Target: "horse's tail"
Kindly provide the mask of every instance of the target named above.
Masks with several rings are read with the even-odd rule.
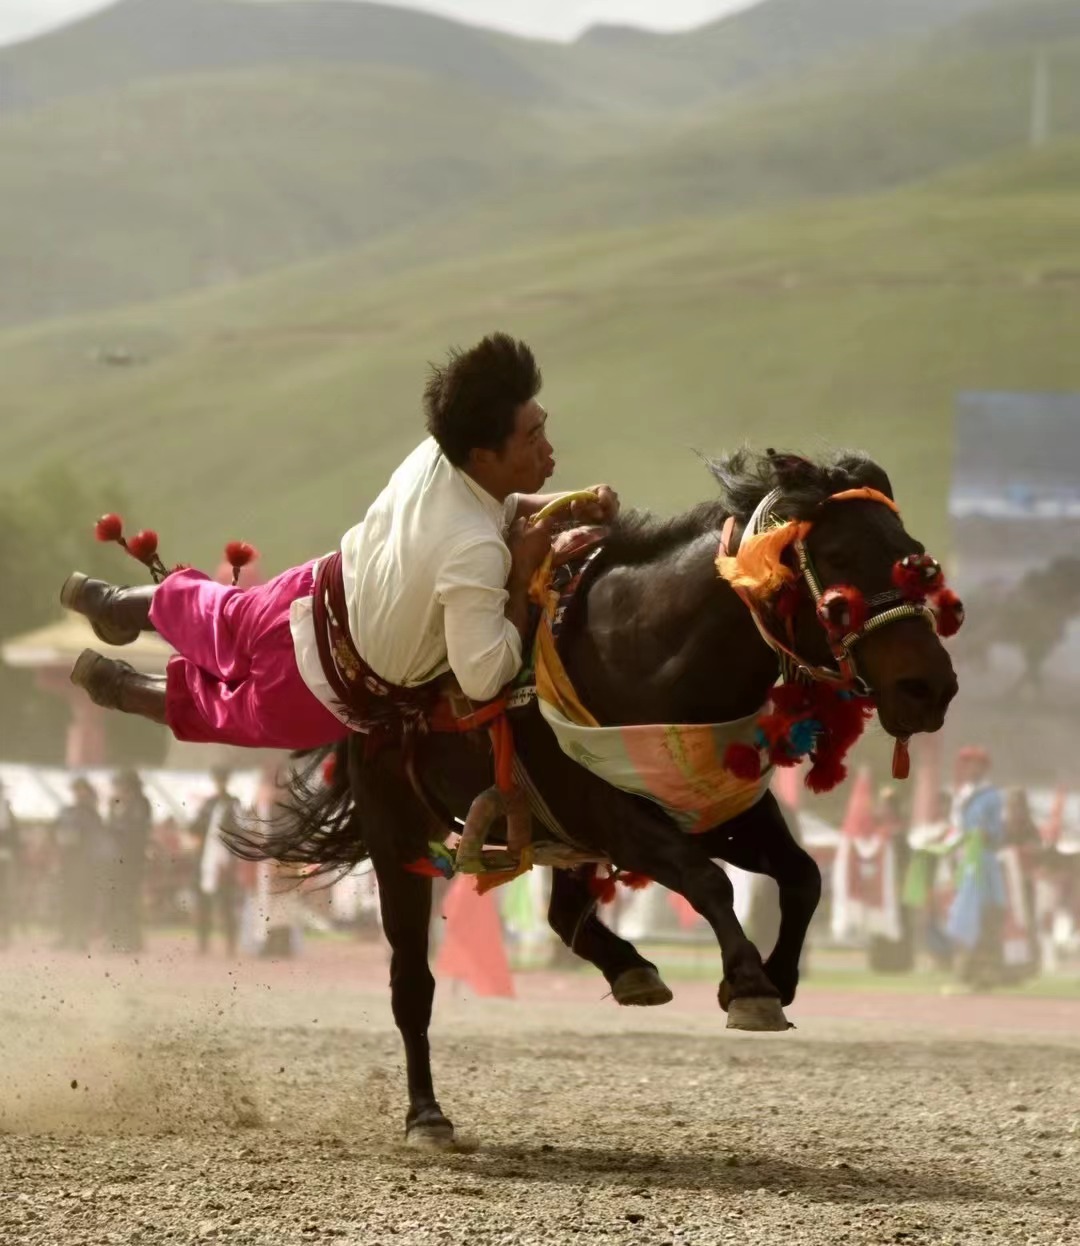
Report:
[[[316,866],[314,873],[344,872],[368,858],[359,812],[353,799],[349,777],[348,740],[332,746],[294,755],[284,798],[278,804],[272,817],[223,834],[227,847],[235,855],[247,861],[272,860],[289,864]]]

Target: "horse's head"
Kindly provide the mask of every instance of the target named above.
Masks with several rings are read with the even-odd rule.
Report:
[[[806,539],[806,548],[824,594],[839,587],[842,591],[831,600],[845,602],[842,589],[850,585],[864,604],[866,628],[849,649],[859,675],[875,698],[880,722],[888,733],[897,737],[940,730],[958,687],[953,665],[940,637],[933,609],[903,595],[897,584],[897,568],[904,566],[904,559],[925,554],[923,545],[907,533],[899,514],[877,500],[825,502]],[[827,609],[815,610],[808,593],[799,605],[796,634],[812,659],[827,663],[834,657],[827,626]],[[869,487],[891,498],[887,479],[874,464],[867,465],[880,480]],[[888,620],[889,613],[909,603],[921,606],[920,612]]]
[[[848,454],[823,464],[771,451],[755,460],[744,452],[713,466],[737,519],[744,520],[739,557],[721,560],[721,571],[746,600],[788,659],[818,679],[831,679],[870,692],[885,730],[898,738],[940,729],[958,684],[939,632],[950,635],[962,616],[959,604],[942,584],[940,570],[903,526],[886,472],[866,457]]]

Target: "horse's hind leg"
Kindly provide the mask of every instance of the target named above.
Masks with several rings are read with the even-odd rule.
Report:
[[[454,1128],[441,1110],[434,1094],[428,1038],[435,984],[428,962],[428,942],[432,892],[431,879],[408,872],[403,865],[426,854],[428,818],[405,779],[376,762],[364,770],[357,785],[356,798],[364,810],[365,836],[377,877],[383,928],[392,950],[390,972],[392,1011],[405,1048],[409,1103],[406,1121],[406,1138],[417,1145],[447,1146],[453,1141]]]
[[[568,948],[597,967],[611,986],[613,998],[621,1005],[651,1006],[671,1002],[672,993],[660,978],[656,966],[643,958],[631,944],[606,927],[596,914],[594,901],[588,886],[588,872],[581,870],[554,870],[548,915],[549,923]]]

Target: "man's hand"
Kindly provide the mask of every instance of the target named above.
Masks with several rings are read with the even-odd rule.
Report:
[[[543,563],[551,548],[552,524],[548,519],[531,525],[526,519],[519,519],[512,525],[507,538],[512,560],[510,582],[526,588],[533,576]]]
[[[597,495],[596,501],[576,500],[570,507],[571,516],[576,522],[595,524],[610,524],[618,516],[620,503],[617,493],[607,484],[599,484],[591,487],[589,491]]]

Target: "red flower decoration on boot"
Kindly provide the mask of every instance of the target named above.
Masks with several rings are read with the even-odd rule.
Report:
[[[241,570],[258,558],[258,552],[251,544],[241,541],[234,541],[227,544],[225,548],[226,559],[233,570],[233,586],[238,584]]]
[[[120,516],[110,513],[99,518],[95,525],[95,536],[98,541],[105,543],[123,541],[123,522]]]
[[[158,534],[151,530],[143,530],[138,533],[127,542],[127,548],[129,553],[138,560],[149,565],[157,554],[159,542]]]

